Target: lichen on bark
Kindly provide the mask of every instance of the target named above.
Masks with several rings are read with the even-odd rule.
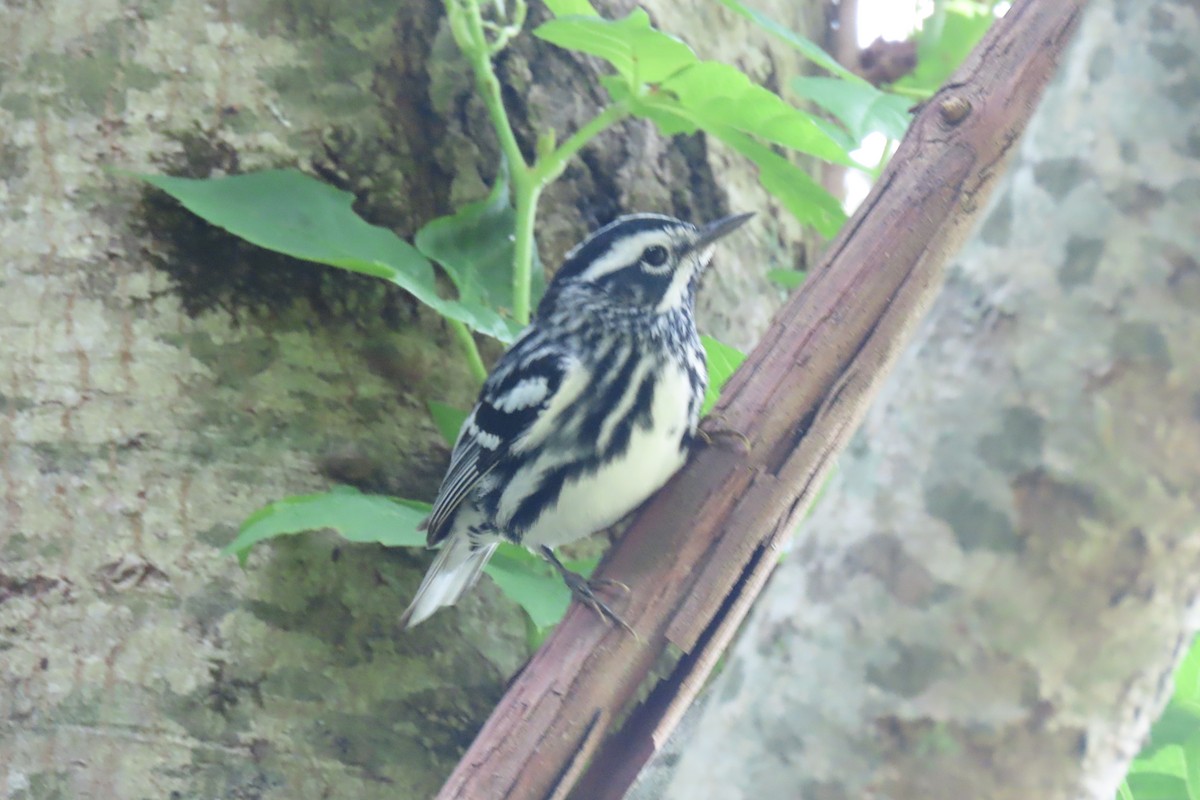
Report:
[[[0,324],[0,794],[18,797],[422,797],[431,795],[528,649],[521,613],[486,582],[460,607],[403,636],[393,626],[427,562],[425,554],[340,543],[330,534],[311,534],[258,549],[245,572],[219,553],[245,515],[268,501],[345,481],[413,497],[432,497],[447,454],[424,409],[429,398],[468,405],[472,382],[441,322],[394,291],[254,251],[202,228],[106,167],[197,175],[294,165],[354,193],[362,214],[407,236],[431,218],[481,196],[495,174],[496,153],[487,122],[444,30],[438,3],[167,0],[141,3],[57,1],[7,6],[0,16],[0,235],[5,243]],[[646,125],[632,124],[601,139],[542,201],[541,254],[551,264],[581,233],[622,209],[705,215],[721,207],[766,208],[749,169],[693,140],[665,142]],[[593,67],[525,37],[500,63],[523,135],[546,123],[567,131],[600,101]],[[766,257],[727,261],[708,288],[710,329],[746,343],[765,320],[742,325],[721,309],[734,286],[762,318],[780,297],[763,279]],[[761,250],[791,259],[800,237],[776,219],[780,237]],[[760,72],[796,59],[762,47]]]

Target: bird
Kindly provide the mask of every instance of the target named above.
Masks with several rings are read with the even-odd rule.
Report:
[[[592,592],[593,583],[562,566],[553,549],[611,526],[642,504],[682,467],[696,436],[707,379],[706,361],[693,314],[698,284],[713,255],[716,242],[744,224],[753,214],[730,215],[700,227],[662,214],[639,213],[622,216],[595,231],[567,253],[538,305],[533,319],[494,365],[456,439],[447,470],[430,513],[420,527],[427,533],[427,547],[440,549],[399,623],[403,628],[414,627],[442,607],[452,605],[473,586],[499,542],[516,543],[542,556],[558,571],[575,596],[614,621],[626,624]]]

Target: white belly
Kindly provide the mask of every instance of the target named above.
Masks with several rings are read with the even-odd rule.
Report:
[[[688,421],[690,385],[685,371],[673,365],[668,367],[657,383],[652,405],[653,424],[650,429],[634,428],[626,454],[596,472],[565,483],[557,503],[545,512],[526,533],[522,544],[530,549],[543,545],[553,547],[573,541],[610,526],[640,505],[663,485],[686,461],[686,453],[681,451],[680,440]]]

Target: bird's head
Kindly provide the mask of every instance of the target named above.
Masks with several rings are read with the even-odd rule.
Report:
[[[696,282],[712,258],[715,242],[745,223],[753,214],[729,216],[700,227],[668,216],[653,214],[636,214],[621,217],[593,233],[568,253],[562,266],[548,287],[539,309],[539,318],[563,309],[558,307],[563,300],[582,301],[632,313],[667,314],[680,309],[689,309],[693,301]]]

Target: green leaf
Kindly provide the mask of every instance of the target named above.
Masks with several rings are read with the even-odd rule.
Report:
[[[1130,779],[1136,774],[1156,774],[1176,776],[1182,778],[1185,772],[1185,760],[1182,746],[1178,744],[1171,744],[1160,748],[1150,755],[1140,754],[1131,765],[1129,773]]]
[[[772,92],[754,83],[742,72],[731,65],[709,61],[694,64],[663,83],[661,90],[673,94],[686,116],[704,130],[711,131],[719,127],[725,127],[835,163],[852,164],[848,154],[810,115],[788,103]]]
[[[501,544],[484,569],[503,592],[522,607],[539,630],[555,624],[564,616],[571,599],[570,592],[560,577],[544,560],[517,546]],[[577,562],[566,562],[566,567],[586,576],[590,575],[596,564],[595,560]]]
[[[205,180],[152,175],[135,176],[166,192],[198,216],[258,246],[295,257],[389,280],[447,317],[461,321],[475,330],[509,343],[520,328],[484,304],[446,299],[438,295],[434,269],[427,259],[388,229],[369,224],[351,210],[354,196],[293,170],[277,170]]]
[[[452,446],[456,443],[458,435],[463,423],[470,413],[436,401],[428,401],[428,408],[435,425],[448,445]]]
[[[1161,717],[1155,722],[1149,739],[1131,765],[1126,781],[1119,790],[1118,797],[1136,800],[1200,800],[1200,702],[1198,680],[1200,676],[1200,637],[1196,638],[1175,674],[1175,689],[1171,700]]]
[[[1123,781],[1118,789],[1117,800],[1135,800],[1127,781]]]
[[[701,339],[705,352],[709,380],[701,413],[705,416],[719,400],[720,390],[736,370],[745,361],[746,356],[737,349],[724,344],[710,336],[704,335]]]
[[[1180,776],[1160,773],[1140,773],[1129,775],[1126,779],[1126,785],[1129,791],[1136,800],[1185,800],[1187,796],[1187,787],[1185,782]]]
[[[1200,729],[1200,705],[1193,700],[1172,699],[1152,728],[1149,740],[1144,746],[1139,758],[1145,758],[1151,756],[1164,746],[1171,745],[1179,745],[1188,740],[1191,735]]]
[[[545,0],[545,4],[554,16],[558,17],[571,15],[598,16],[596,11],[587,0]]]
[[[821,234],[830,237],[835,234],[847,217],[837,199],[801,169],[742,131],[731,126],[699,118],[676,99],[663,92],[648,95],[634,102],[634,109],[636,113],[655,122],[664,135],[694,132],[698,127],[718,138],[754,162],[759,168],[759,182],[770,192],[801,222],[813,225]]]
[[[902,139],[912,119],[909,109],[913,102],[909,99],[882,91],[862,80],[845,80],[817,77],[799,77],[792,80],[792,88],[799,94],[815,103],[830,113],[842,123],[856,142],[861,142],[869,133],[878,132],[892,139]]]
[[[1187,654],[1176,671],[1174,678],[1175,686],[1173,694],[1173,700],[1180,701],[1191,701],[1200,702],[1200,637],[1197,637],[1193,642]]]
[[[1196,685],[1200,677],[1200,637],[1196,637],[1174,676],[1175,685],[1172,697],[1159,719],[1155,721],[1148,739],[1134,765],[1149,763],[1165,746],[1184,746],[1200,729],[1200,686]]]
[[[800,221],[812,225],[818,232],[827,237],[832,237],[845,221],[846,215],[839,202],[807,173],[767,147],[736,131],[723,128],[712,128],[710,132],[751,160],[759,167],[759,181],[770,192]]]
[[[1184,778],[1187,789],[1187,797],[1191,800],[1200,800],[1200,731],[1196,731],[1182,746],[1182,750],[1184,762]]]
[[[751,8],[738,0],[719,0],[723,5],[753,22],[792,46],[815,64],[830,72],[847,80],[860,79],[815,43],[776,22],[760,12]]]
[[[622,20],[608,20],[595,16],[576,15],[559,17],[543,24],[534,30],[535,35],[557,46],[597,56],[609,62],[630,87],[659,83],[698,60],[686,43],[653,28],[645,11],[636,9]]]
[[[771,193],[800,221],[811,225],[826,237],[834,236],[847,217],[838,200],[801,169],[744,133],[729,126],[714,124],[698,125],[673,98],[661,97],[640,103],[636,109],[638,114],[655,122],[664,135],[694,132],[699,126],[752,160],[759,168],[759,182]]]
[[[344,538],[356,542],[376,542],[388,546],[416,546],[425,544],[425,534],[416,529],[429,513],[430,506],[424,503],[365,494],[348,487],[338,487],[328,492],[292,497],[271,504],[257,511],[244,521],[236,538],[223,549],[223,553],[236,555],[244,566],[250,548],[256,543],[270,538],[326,528],[333,529]]]
[[[511,205],[508,181],[504,178],[498,180],[486,199],[462,206],[455,214],[434,219],[417,232],[413,242],[422,254],[438,262],[455,284],[462,302],[498,309],[507,314],[513,307],[513,284],[515,212]],[[545,274],[535,255],[531,278],[531,304],[535,306],[545,289]]]
[[[814,122],[819,127],[846,152],[854,163],[854,167],[861,169],[857,159],[852,153],[861,146],[861,140],[853,137],[842,123],[821,117],[816,115]]]
[[[913,72],[895,83],[896,88],[916,94],[930,94],[938,89],[952,74],[965,59],[987,31],[995,19],[994,15],[982,8],[971,6],[938,4],[934,15],[924,22],[918,40],[917,65]]]
[[[781,269],[770,269],[766,274],[768,279],[787,289],[794,289],[800,286],[806,278],[806,273],[802,271]]]
[[[752,81],[734,67],[716,62],[700,62],[685,44],[652,28],[647,15],[639,10],[616,22],[589,16],[564,16],[542,25],[534,33],[553,44],[599,56],[609,61],[619,74],[601,79],[614,101],[627,103],[634,113],[655,122],[665,136],[688,133],[701,129],[723,140],[754,161],[760,169],[760,181],[801,221],[811,224],[827,236],[834,234],[846,217],[836,199],[801,170],[752,137],[817,156],[830,162],[853,166],[846,143],[833,133],[830,124],[817,120]]]

